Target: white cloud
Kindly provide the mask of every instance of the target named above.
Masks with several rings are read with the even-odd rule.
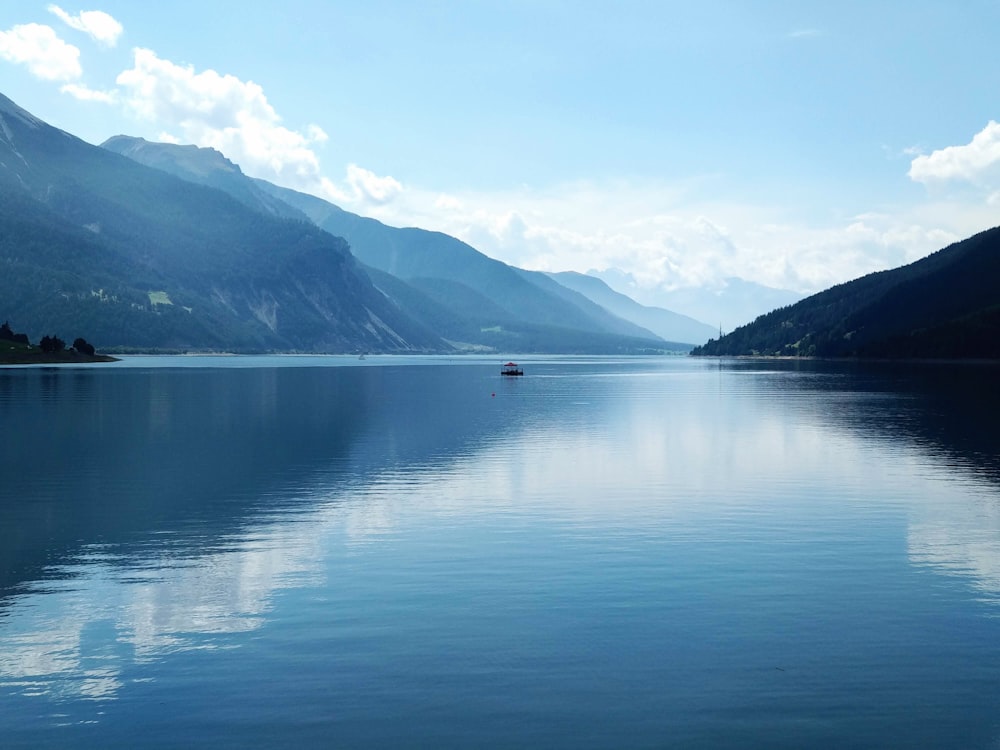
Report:
[[[48,5],[48,11],[56,16],[71,28],[84,32],[101,45],[107,47],[114,47],[123,31],[122,25],[110,15],[102,11],[82,11],[76,16],[72,16],[57,5]]]
[[[773,206],[699,201],[685,196],[685,187],[667,183],[614,181],[555,185],[548,189],[523,189],[499,192],[447,194],[410,186],[392,204],[368,206],[368,214],[394,226],[422,226],[456,236],[490,256],[524,268],[547,271],[617,269],[630,275],[641,290],[670,289],[692,286],[715,286],[734,276],[772,287],[811,293],[871,272],[904,265],[990,225],[988,206],[975,210],[953,203],[925,203],[915,207],[849,217],[817,226]]]
[[[81,101],[90,101],[111,104],[117,101],[118,96],[116,91],[104,91],[92,89],[83,84],[64,84],[59,90]]]
[[[351,163],[347,169],[347,179],[348,183],[354,191],[357,199],[378,204],[385,204],[397,196],[402,190],[402,186],[397,180],[390,176],[380,177],[368,170]]]
[[[31,23],[15,26],[8,31],[0,31],[0,57],[10,62],[26,66],[32,75],[45,80],[56,81],[68,81],[77,79],[83,74],[79,60],[80,52],[78,48],[63,41],[50,26]]]
[[[912,180],[926,184],[957,181],[988,188],[996,184],[1000,175],[1000,124],[991,120],[968,144],[943,148],[926,155],[920,155],[913,159],[908,175]]]
[[[123,91],[124,104],[139,118],[153,122],[168,130],[170,139],[218,149],[239,164],[250,174],[302,189],[322,190],[319,160],[312,146],[327,140],[327,134],[318,126],[309,125],[304,133],[284,127],[280,118],[265,96],[262,87],[251,81],[243,81],[232,75],[223,75],[211,69],[198,72],[191,66],[182,66],[160,58],[152,50],[136,48],[133,67],[119,74],[116,81]]]
[[[307,136],[309,141],[316,143],[325,143],[328,139],[328,135],[318,125],[310,124],[307,128]]]
[[[124,106],[138,117],[164,128],[159,140],[194,144],[217,149],[238,164],[247,174],[318,195],[332,201],[357,207],[386,205],[403,191],[402,183],[390,176],[380,176],[355,164],[348,165],[343,184],[339,185],[322,173],[315,147],[329,141],[327,133],[318,125],[309,123],[302,132],[285,127],[260,85],[212,70],[196,71],[193,66],[182,66],[160,58],[151,50],[138,48],[133,51],[134,66],[117,77]]]

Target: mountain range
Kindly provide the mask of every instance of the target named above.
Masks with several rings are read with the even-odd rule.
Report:
[[[703,336],[688,329],[649,328],[542,273],[525,271],[491,259],[454,237],[418,229],[398,229],[345,211],[323,200],[250,178],[218,151],[116,136],[99,148],[46,124],[0,94],[0,314],[34,337],[56,331],[65,336],[81,333],[104,349],[348,352],[438,352],[463,351],[628,353],[689,350]]]
[[[320,198],[255,180],[261,189],[302,211],[318,226],[347,240],[354,254],[367,267],[406,283],[415,302],[398,295],[393,297],[410,314],[443,332],[444,337],[471,345],[517,351],[615,351],[670,349],[687,351],[691,348],[681,343],[664,344],[652,331],[614,314],[584,295],[559,285],[543,273],[522,270],[492,259],[460,240],[442,233],[416,228],[396,228],[344,210]],[[428,315],[427,311],[435,307],[446,309],[451,315]],[[685,342],[684,338],[673,336],[670,341]],[[614,337],[625,337],[620,344],[615,344]]]
[[[219,189],[196,185],[80,140],[36,118],[0,96],[0,310],[0,315],[36,339],[42,332],[84,337],[102,347],[186,349],[333,351],[438,351],[447,347],[438,335],[405,315],[373,285],[350,252],[346,242],[302,220],[281,217],[254,210]]]
[[[592,274],[533,272],[491,259],[456,237],[416,228],[397,228],[349,212],[320,198],[247,177],[237,165],[215,150],[116,136],[98,148],[45,123],[0,94],[0,315],[35,340],[45,334],[83,336],[105,350],[364,352],[519,352],[618,354],[691,351],[695,354],[855,357],[1000,357],[1000,228],[986,231],[906,266],[869,275],[795,302],[782,290],[771,290],[773,301],[790,301],[727,334],[710,339],[715,329],[695,319],[632,300]],[[761,290],[731,278],[723,289],[732,299],[761,300]]]
[[[560,272],[547,274],[564,287],[580,293],[614,314],[640,325],[666,339],[674,338],[683,341],[706,341],[716,333],[714,328],[691,317],[659,307],[642,305],[626,295],[615,291],[607,284],[595,276],[573,272]]]
[[[713,329],[667,311],[654,331],[643,318],[623,309],[610,309],[598,295],[582,293],[541,273],[518,269],[491,258],[450,235],[416,228],[396,228],[350,212],[322,199],[244,176],[238,166],[213,149],[152,142],[118,135],[104,143],[103,147],[196,183],[217,187],[257,210],[282,211],[282,215],[304,217],[334,235],[345,238],[375,284],[407,314],[437,332],[458,349],[566,352],[595,351],[688,350],[690,343],[705,340]],[[615,294],[601,282],[596,283],[609,297]]]

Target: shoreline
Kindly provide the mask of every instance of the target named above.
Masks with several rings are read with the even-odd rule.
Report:
[[[99,354],[89,355],[69,351],[45,353],[37,349],[21,350],[4,352],[0,350],[0,367],[5,366],[67,364],[82,364],[116,362],[118,358],[109,355]]]

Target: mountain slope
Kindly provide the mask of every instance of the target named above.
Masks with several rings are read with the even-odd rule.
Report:
[[[642,335],[647,336],[657,336],[650,331],[624,318],[613,313],[583,294],[557,282],[548,274],[537,271],[529,271],[521,269],[515,269],[519,275],[549,295],[566,301],[588,314],[596,320],[601,320],[604,327],[610,332],[630,336]]]
[[[790,306],[772,312],[718,340],[708,342],[693,353],[709,355],[743,355],[756,354],[879,357],[1000,357],[1000,228],[994,228],[954,244],[907,266],[872,274],[832,288]]]
[[[476,291],[506,313],[505,318],[493,321],[497,325],[508,325],[512,322],[539,324],[604,334],[610,333],[656,340],[655,334],[619,318],[580,295],[568,300],[563,291],[545,287],[545,283],[525,276],[525,272],[486,256],[460,240],[443,233],[414,228],[394,228],[373,219],[357,216],[319,198],[259,182],[261,186],[304,212],[319,226],[347,240],[356,256],[365,263],[403,279],[434,278],[458,282]]]
[[[622,318],[651,331],[667,341],[686,342],[692,344],[705,341],[715,333],[714,328],[692,318],[661,308],[642,305],[628,297],[613,290],[603,281],[596,277],[575,272],[560,272],[547,274],[560,284],[581,293],[597,304]]]
[[[351,213],[318,198],[279,187],[261,180],[247,180],[237,167],[216,152],[117,136],[104,146],[192,181],[220,186],[245,203],[260,202],[260,194],[289,205],[290,210],[305,216],[330,233],[347,239],[355,256],[370,270],[390,274],[397,282],[381,276],[376,284],[408,314],[461,348],[498,348],[525,351],[563,351],[568,340],[586,341],[569,330],[593,334],[592,342],[581,350],[591,352],[597,345],[609,352],[656,350],[664,347],[652,332],[612,314],[584,296],[553,283],[547,277],[535,276],[484,256],[469,245],[445,234],[412,228],[399,229]]]
[[[84,142],[37,119],[0,94],[0,317],[13,319],[32,336],[73,329],[105,349],[113,347],[329,351],[387,351],[442,350],[448,345],[409,318],[373,286],[343,242],[301,220],[280,218],[251,209],[220,190],[199,186]]]
[[[119,135],[106,140],[101,147],[146,165],[195,183],[222,190],[253,210],[277,217],[309,221],[307,216],[283,201],[269,195],[243,174],[241,169],[215,149],[201,148],[191,145],[170,145],[169,149],[160,148],[163,144],[153,143],[141,138]]]

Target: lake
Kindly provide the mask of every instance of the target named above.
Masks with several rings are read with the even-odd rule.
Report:
[[[523,378],[501,378],[497,359],[411,357],[131,357],[110,366],[0,369],[0,743],[6,748],[523,748],[996,748],[1000,733],[1000,368],[988,365],[909,365],[661,358],[526,358]]]

